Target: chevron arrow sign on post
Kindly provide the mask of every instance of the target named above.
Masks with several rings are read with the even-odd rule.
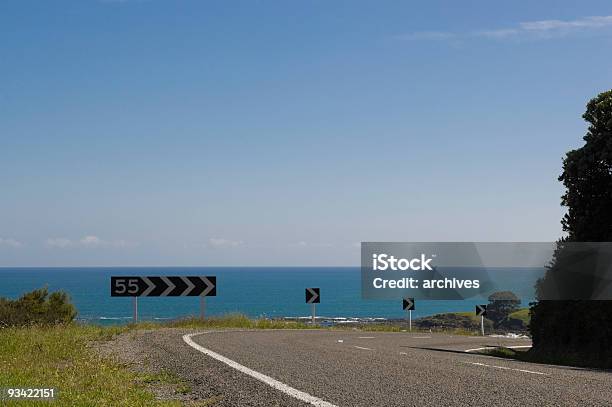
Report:
[[[481,331],[483,337],[485,335],[484,322],[484,318],[487,314],[487,305],[476,305],[476,315],[481,317]]]
[[[216,276],[154,276],[150,277],[134,276],[113,276],[111,279],[111,297],[151,297],[174,296],[216,296]]]

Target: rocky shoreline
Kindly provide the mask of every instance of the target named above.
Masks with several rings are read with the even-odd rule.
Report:
[[[480,332],[480,318],[466,313],[445,313],[412,319],[412,328],[419,330],[428,330],[433,332],[438,331],[459,330]],[[338,317],[316,316],[316,324],[324,326],[344,326],[361,327],[365,326],[396,327],[408,329],[409,324],[408,319],[402,318],[360,317]],[[485,326],[485,331],[493,333],[504,334],[510,332],[520,334],[524,334],[528,333],[528,326],[522,321],[511,318],[495,327],[492,321],[485,318],[484,322]],[[310,323],[312,317],[306,316],[301,317],[285,317],[281,320]]]

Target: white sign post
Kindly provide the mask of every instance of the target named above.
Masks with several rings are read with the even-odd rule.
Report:
[[[311,306],[312,324],[315,324],[316,318],[316,303],[312,303]]]
[[[482,336],[485,336],[484,329],[484,316],[481,316],[481,326]]]
[[[200,296],[200,319],[204,319],[205,318],[205,314],[206,302],[205,303],[206,296]]]
[[[133,322],[136,323],[138,322],[138,297],[132,297],[133,299]]]

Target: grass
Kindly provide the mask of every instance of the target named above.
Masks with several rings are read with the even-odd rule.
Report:
[[[481,317],[477,316],[476,316],[474,312],[456,312],[451,314],[454,314],[470,318],[470,319],[475,325],[480,326],[481,322]]]
[[[371,332],[406,332],[408,328],[407,324],[371,323],[356,325],[337,325],[330,327],[309,324],[299,321],[286,320],[250,319],[246,316],[242,314],[229,314],[224,316],[208,318],[204,320],[193,317],[160,323],[146,322],[128,325],[131,329],[157,329],[161,327],[192,329],[302,329],[312,329],[357,330]],[[479,334],[479,330],[471,330],[460,328],[448,328],[440,331],[463,335],[472,335]],[[412,332],[430,332],[429,329],[419,329],[413,324]],[[474,317],[478,322],[480,325],[480,317]]]
[[[517,359],[518,352],[512,349],[504,347],[500,347],[492,349],[483,351],[482,353],[485,354],[498,357],[505,358]],[[525,352],[519,352],[522,354]]]
[[[260,319],[251,319],[242,314],[229,314],[218,317],[213,317],[202,319],[193,317],[164,322],[165,323],[144,322],[136,324],[130,324],[128,328],[153,329],[162,327],[173,328],[198,329],[225,329],[229,328],[248,329],[311,329],[320,327],[295,321]]]
[[[468,336],[473,336],[480,335],[480,331],[461,328],[451,328],[430,330],[425,328],[418,328],[413,325],[411,333],[430,333],[434,332],[437,333],[443,332],[449,334]],[[366,324],[358,328],[358,330],[366,332],[408,332],[408,326],[404,325],[382,324]],[[335,327],[332,329],[354,329],[349,327]]]
[[[146,390],[146,384],[141,377],[124,366],[100,357],[88,347],[94,341],[108,340],[118,333],[125,332],[127,328],[70,324],[46,327],[6,328],[0,330],[0,381],[3,387],[29,387],[56,388],[58,392],[54,405],[67,406],[179,406],[180,402],[172,401],[164,402],[155,400],[153,394]],[[40,405],[39,401],[18,401],[18,405]]]
[[[162,371],[157,373],[149,373],[141,375],[138,380],[139,381],[148,385],[171,385],[176,393],[181,394],[186,394],[190,393],[192,389],[191,386],[175,374],[171,372],[166,371]]]
[[[526,325],[528,325],[530,321],[529,308],[523,308],[519,310],[512,313],[507,317],[520,320]]]

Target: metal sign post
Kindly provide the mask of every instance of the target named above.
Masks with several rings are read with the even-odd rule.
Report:
[[[206,304],[205,301],[206,297],[204,296],[200,296],[200,319],[205,319],[205,308]]]

